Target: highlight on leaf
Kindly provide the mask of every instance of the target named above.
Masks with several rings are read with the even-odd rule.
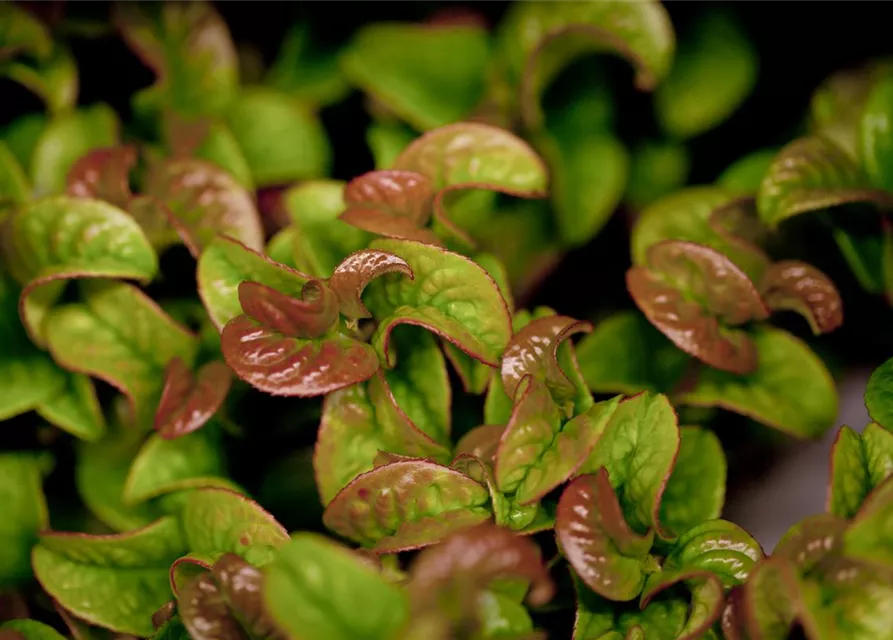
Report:
[[[843,321],[842,301],[834,284],[820,271],[810,265],[795,261],[781,261],[773,264],[767,269],[760,285],[760,294],[766,306],[773,311],[784,310],[793,310],[804,316],[815,334],[827,333],[839,327]]]
[[[154,427],[162,438],[172,439],[184,436],[203,427],[222,406],[231,386],[232,376],[230,369],[222,362],[214,361],[206,364],[193,375],[181,358],[175,358],[168,364],[165,376],[165,381],[158,407],[155,414]]]

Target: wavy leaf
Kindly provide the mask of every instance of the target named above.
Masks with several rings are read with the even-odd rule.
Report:
[[[761,296],[766,306],[773,311],[784,310],[793,310],[806,317],[815,335],[832,331],[841,325],[843,321],[842,301],[836,287],[825,274],[810,265],[795,261],[781,261],[773,264],[767,269],[760,286]]]
[[[162,438],[169,440],[179,438],[196,431],[204,426],[222,406],[232,384],[232,373],[224,363],[218,360],[205,365],[194,375],[180,358],[175,358],[167,366],[164,385],[154,419],[154,428]]]

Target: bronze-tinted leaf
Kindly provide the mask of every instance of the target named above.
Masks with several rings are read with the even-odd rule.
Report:
[[[217,411],[222,405],[229,391],[232,380],[232,372],[222,361],[213,361],[203,366],[195,376],[180,358],[174,358],[167,367],[165,384],[155,416],[154,427],[164,439],[172,439],[184,436],[202,427]]]
[[[502,425],[481,425],[467,432],[457,443],[455,449],[455,455],[469,454],[489,465],[493,464],[495,455],[502,435],[506,427]]]
[[[773,556],[765,558],[757,564],[743,590],[741,601],[744,626],[747,632],[745,637],[756,638],[786,638],[801,608],[798,579],[793,565],[786,558]]]
[[[345,187],[344,198],[347,208],[342,217],[361,219],[368,214],[405,219],[413,223],[414,227],[422,228],[428,223],[432,209],[434,192],[432,183],[426,176],[412,171],[383,170],[369,172],[354,179]]]
[[[847,523],[843,518],[829,514],[819,514],[805,519],[794,526],[783,536],[776,546],[772,556],[789,559],[802,573],[808,572],[827,555],[839,549]]]
[[[815,334],[828,333],[841,325],[843,320],[842,301],[836,288],[826,275],[811,265],[795,261],[781,261],[771,265],[764,275],[760,288],[764,302],[771,310],[794,310],[806,318]]]
[[[263,575],[260,570],[250,564],[234,553],[225,553],[215,563],[212,569],[212,574],[216,581],[219,593],[224,597],[235,617],[246,630],[251,638],[284,638],[277,629],[265,610],[262,597]]]
[[[361,300],[362,293],[371,280],[388,273],[401,273],[410,279],[414,278],[412,270],[405,260],[391,253],[372,249],[363,249],[347,256],[337,267],[328,281],[328,285],[337,296],[340,303],[341,313],[351,319],[372,317],[370,313]]]
[[[732,329],[728,326],[768,318],[768,312],[751,280],[724,255],[710,248],[690,242],[670,240],[652,245],[648,251],[648,267],[633,267],[627,273],[627,287],[636,304],[649,320],[681,349],[716,368],[741,374],[753,371],[757,364],[757,354],[753,343],[743,331]]]
[[[129,181],[129,172],[137,162],[136,148],[131,145],[96,149],[78,159],[69,171],[67,178],[67,193],[72,196],[101,199],[126,210],[131,196]]]
[[[709,227],[720,239],[712,246],[724,253],[755,282],[760,282],[766,269],[771,265],[771,259],[761,247],[765,246],[767,232],[757,213],[755,199],[751,197],[744,197],[735,199],[716,208],[710,213],[707,221]]]
[[[603,467],[596,474],[580,476],[566,487],[559,501],[555,527],[557,540],[564,555],[578,575],[589,588],[608,599],[622,601],[634,599],[641,591],[646,579],[645,567],[653,539],[653,530],[642,537],[632,531],[626,521],[616,495],[611,486],[607,471]]]
[[[244,315],[233,319],[225,326],[221,335],[222,350],[227,363],[238,376],[253,386],[272,395],[300,396],[305,397],[323,395],[369,378],[379,369],[379,360],[372,347],[338,334],[322,340],[290,339]]]
[[[224,597],[220,592],[213,575],[209,573],[203,573],[184,585],[179,596],[179,611],[184,624],[193,640],[246,640],[249,638],[235,619],[231,616]]]
[[[265,326],[287,337],[300,338],[320,338],[330,330],[338,318],[338,301],[335,293],[319,280],[311,280],[303,286],[301,299],[291,297],[263,284],[246,280],[239,284],[238,290],[240,303],[246,315]]]

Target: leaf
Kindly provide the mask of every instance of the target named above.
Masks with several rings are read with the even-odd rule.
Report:
[[[839,327],[843,321],[842,301],[836,287],[825,274],[810,265],[795,261],[780,261],[771,265],[767,270],[760,285],[761,296],[766,306],[773,311],[784,310],[793,310],[804,316],[809,322],[814,334],[828,333]]]
[[[592,406],[585,412],[565,421],[545,386],[534,379],[528,382],[523,393],[516,401],[512,417],[502,434],[495,459],[495,475],[499,489],[506,494],[514,493],[517,501],[523,506],[537,501],[569,479],[588,458],[618,405],[619,397]]]
[[[808,517],[791,527],[778,542],[772,556],[788,559],[798,570],[801,574],[805,575],[812,571],[818,563],[831,554],[839,552],[843,535],[848,523],[842,518],[829,514],[822,514]]]
[[[312,280],[303,287],[300,298],[288,296],[262,284],[248,281],[239,284],[239,299],[245,315],[269,329],[289,338],[295,337],[312,339],[323,338],[333,328],[338,319],[338,300],[336,294],[320,281]]]
[[[634,599],[644,586],[651,559],[648,553],[651,547],[653,532],[641,537],[629,528],[605,469],[600,469],[597,474],[580,476],[566,487],[559,502],[556,523],[556,537],[562,553],[568,560],[577,576],[593,591],[611,600],[624,601]]]
[[[428,461],[416,460],[392,463],[362,474],[341,490],[327,507],[323,517],[324,525],[335,533],[381,553],[412,549],[438,542],[452,532],[484,521],[493,516],[487,507],[489,495],[483,486],[460,473]]]
[[[636,304],[649,320],[681,349],[713,367],[740,374],[751,372],[757,367],[757,353],[752,342],[743,331],[729,328],[753,320],[764,320],[769,314],[751,280],[725,256],[705,246],[683,241],[667,240],[651,246],[648,253],[648,267],[634,267],[627,272],[627,287]]]
[[[340,304],[340,312],[350,320],[373,317],[362,302],[362,295],[369,282],[388,273],[401,274],[412,280],[414,277],[413,271],[405,261],[397,255],[373,249],[362,249],[346,257],[334,271],[328,281],[328,285],[336,295]]]
[[[0,587],[15,587],[30,580],[32,573],[30,558],[31,549],[37,541],[39,532],[49,525],[46,501],[42,487],[42,482],[48,460],[42,455],[23,452],[0,452],[0,497],[5,517],[0,526]]]
[[[818,437],[832,426],[837,415],[838,403],[836,388],[829,372],[820,359],[802,342],[786,332],[768,327],[758,327],[750,334],[759,355],[759,365],[754,372],[743,376],[735,375],[715,369],[702,369],[694,388],[676,397],[676,403],[705,407],[719,407],[741,414],[796,437],[805,438]]]
[[[366,383],[354,385],[328,395],[323,403],[322,417],[313,460],[316,482],[323,504],[329,504],[342,489],[358,476],[373,469],[376,456],[381,452],[445,462],[450,453],[426,432],[422,431],[399,406],[387,381],[379,372]]]
[[[675,46],[675,40],[671,23],[662,5],[656,2],[586,3],[570,3],[556,6],[548,2],[518,4],[501,24],[500,42],[513,79],[520,84],[522,115],[526,127],[536,129],[543,119],[538,105],[543,91],[562,68],[572,60],[586,53],[607,51],[621,55],[633,65],[636,72],[635,82],[637,89],[650,91],[666,76],[670,68]]]
[[[263,599],[262,590],[264,583],[264,574],[235,554],[228,553],[221,556],[214,565],[212,570],[217,586],[225,601],[243,627],[254,637],[279,637],[283,635],[275,625],[267,612]]]
[[[828,76],[812,94],[809,109],[809,126],[811,131],[827,137],[854,158],[859,155],[861,119],[871,90],[878,80],[889,68],[889,61],[882,59],[870,61],[857,67],[842,69]]]
[[[217,586],[213,576],[209,573],[201,573],[183,586],[178,595],[179,611],[189,637],[195,640],[232,639],[246,637],[243,629],[230,613],[227,603]]]
[[[344,197],[345,185],[344,181],[326,180],[310,180],[291,187],[284,193],[283,202],[295,230],[294,249],[296,264],[300,269],[321,278],[330,277],[334,271],[348,255],[367,246],[370,235],[338,218],[346,208]]]
[[[627,521],[633,530],[641,532],[654,527],[661,538],[670,539],[674,532],[667,531],[659,519],[660,504],[679,450],[680,435],[675,412],[665,396],[644,392],[620,402],[586,463],[580,468],[579,473],[591,473],[604,466],[610,475],[611,485],[617,492]]]
[[[175,518],[163,518],[148,526],[129,533],[103,536],[55,532],[43,533],[33,552],[33,567],[38,580],[47,593],[72,613],[88,622],[119,632],[145,637],[152,634],[152,613],[171,598],[167,570],[171,562],[185,550],[185,544]],[[129,594],[123,599],[120,594]]]
[[[37,200],[13,214],[7,222],[7,232],[3,237],[7,263],[13,276],[25,287],[20,296],[20,313],[32,339],[40,345],[44,342],[44,321],[48,311],[59,295],[65,280],[76,278],[129,278],[147,282],[157,274],[158,264],[155,254],[142,232],[133,220],[121,210],[100,201],[58,196]]]
[[[893,359],[890,359],[874,370],[866,386],[865,395],[865,403],[871,418],[878,424],[887,428],[893,428]]]
[[[762,222],[773,228],[787,218],[804,213],[855,202],[868,202],[882,205],[888,203],[890,197],[884,192],[872,189],[862,170],[851,157],[829,140],[818,136],[810,136],[795,140],[784,147],[776,157],[762,181],[757,199],[757,206]]]
[[[691,33],[683,37],[668,76],[655,92],[655,105],[657,118],[664,132],[672,137],[689,138],[710,130],[724,121],[737,109],[754,87],[757,78],[758,62],[756,51],[733,17],[724,11],[710,10],[701,16]]]
[[[196,431],[206,424],[222,406],[232,384],[232,372],[223,362],[216,360],[205,364],[194,376],[181,359],[176,358],[168,364],[165,374],[165,382],[156,412],[153,426],[161,438],[170,440],[182,437]]]
[[[2,133],[4,142],[20,165],[30,174],[31,162],[35,148],[47,124],[48,116],[42,113],[31,113],[19,117],[3,128]]]
[[[92,149],[113,146],[118,142],[120,125],[116,113],[106,104],[97,104],[90,107],[86,107],[50,120],[43,129],[32,152],[28,172],[32,179],[35,195],[40,196],[62,193],[65,189],[67,175],[76,161]]]
[[[264,602],[271,616],[289,636],[317,640],[352,640],[356,638],[391,638],[409,617],[409,607],[405,591],[387,581],[348,549],[316,534],[302,533],[296,535],[283,547],[279,556],[265,571]],[[361,602],[368,606],[356,607]]]
[[[152,90],[164,105],[179,113],[189,115],[221,112],[233,101],[238,91],[238,59],[227,25],[209,1],[185,5],[143,6],[124,4],[114,7],[113,20],[128,45],[141,60],[157,74],[158,82]]]
[[[128,145],[94,149],[77,160],[68,173],[66,193],[70,196],[103,200],[121,209],[126,210],[131,198],[129,175],[137,161],[137,151],[135,147]]]
[[[889,103],[893,97],[893,77],[888,73],[877,79],[868,94],[859,122],[859,148],[862,164],[873,186],[889,191],[893,189],[893,134],[891,134],[891,120],[893,116]]]
[[[58,394],[52,396],[36,407],[37,413],[47,421],[82,440],[90,442],[98,440],[105,434],[106,425],[93,382],[88,376],[71,372],[60,372],[64,379],[64,385]]]
[[[78,73],[75,59],[71,52],[61,41],[52,42],[52,48],[49,55],[37,60],[27,58],[5,61],[0,68],[0,73],[25,87],[41,99],[52,114],[66,114],[76,105],[78,90]]]
[[[800,610],[798,579],[790,562],[781,557],[770,557],[763,560],[755,567],[743,592],[744,623],[748,637],[765,638],[786,638]]]
[[[464,119],[483,97],[488,52],[487,30],[477,25],[432,26],[392,22],[366,25],[352,39],[340,57],[341,68],[348,80],[383,104],[400,118],[415,128],[423,131],[447,125]]]
[[[634,210],[640,211],[662,198],[682,188],[686,183],[691,167],[691,159],[687,148],[678,142],[656,141],[646,141],[633,148],[629,162],[629,172],[624,199]]]
[[[155,434],[149,437],[131,464],[123,492],[124,504],[137,504],[152,498],[183,489],[217,485],[225,474],[224,464],[219,437],[208,428],[173,440],[166,440]]]
[[[661,498],[659,520],[666,528],[678,534],[684,533],[703,522],[718,518],[721,514],[725,498],[727,464],[720,441],[712,431],[696,427],[681,427],[680,432],[680,446],[671,474]]]
[[[288,542],[288,534],[275,518],[250,499],[226,488],[213,488],[207,487],[188,492],[181,514],[182,526],[190,552],[215,559],[226,552],[236,553],[254,566],[263,566],[272,561],[278,554],[278,549]]]
[[[17,5],[9,4],[0,7],[0,19],[2,19],[3,29],[0,33],[0,54],[6,59],[24,54],[40,59],[49,56],[52,48],[52,38],[47,27],[27,10]]]
[[[772,148],[755,151],[741,158],[726,168],[716,181],[716,185],[733,192],[748,196],[757,196],[763,177],[769,170],[779,150]]]
[[[7,145],[0,141],[0,190],[0,207],[5,207],[14,204],[19,205],[25,203],[30,197],[31,189],[26,176],[22,167]],[[5,218],[5,213],[0,208],[0,222]]]
[[[65,637],[60,634],[53,628],[41,622],[35,620],[25,619],[14,619],[0,625],[0,632],[13,632],[19,634],[23,640],[65,640]],[[15,636],[11,636],[8,640],[14,640]]]
[[[860,434],[845,426],[841,427],[833,446],[831,454],[831,480],[829,485],[828,512],[844,518],[851,518],[855,516],[866,497],[888,477],[893,473],[893,434],[872,423]]]
[[[221,328],[230,320],[242,314],[238,292],[240,283],[244,281],[254,281],[270,287],[282,293],[298,297],[310,277],[300,272],[280,264],[230,238],[220,237],[211,242],[202,253],[198,261],[197,277],[199,295],[216,327]]]
[[[328,49],[314,47],[309,23],[298,23],[289,28],[280,47],[276,58],[267,72],[264,83],[274,87],[294,97],[322,107],[339,102],[350,92],[350,88],[339,67],[336,55]]]
[[[162,390],[165,368],[171,359],[179,357],[189,364],[194,360],[198,345],[195,337],[170,319],[140,290],[125,283],[98,280],[82,283],[84,303],[66,305],[54,311],[47,320],[45,327],[48,347],[55,360],[67,368],[97,377],[113,385],[128,396],[140,424],[149,424]]]
[[[843,548],[847,557],[887,568],[893,568],[893,530],[891,530],[893,509],[893,483],[887,479],[876,485],[865,499],[850,525],[843,533]]]
[[[416,136],[413,130],[399,122],[391,123],[373,122],[366,131],[366,141],[375,161],[375,170],[382,170],[391,167],[394,161],[405,148],[414,140]]]
[[[193,256],[198,258],[204,248],[219,234],[231,237],[248,247],[259,251],[263,249],[264,237],[260,218],[250,193],[229,174],[215,165],[201,160],[186,158],[167,160],[156,165],[149,172],[143,192],[158,199],[170,212],[170,219]]]
[[[593,332],[581,339],[574,348],[582,376],[590,390],[597,393],[621,393],[632,395],[644,390],[660,393],[670,393],[681,380],[690,362],[690,357],[676,347],[643,316],[635,311],[615,313],[597,324]]]

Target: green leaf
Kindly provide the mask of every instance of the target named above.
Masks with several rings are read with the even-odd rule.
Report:
[[[675,398],[678,403],[707,407],[719,407],[741,414],[796,437],[807,438],[819,436],[832,426],[837,416],[838,403],[837,392],[832,378],[822,361],[800,340],[781,330],[768,327],[757,327],[750,334],[759,356],[759,364],[756,370],[747,375],[739,376],[715,369],[705,367],[693,388]]]
[[[372,153],[376,170],[382,170],[390,168],[399,155],[416,137],[415,132],[401,123],[372,123],[366,131],[366,142]]]
[[[304,533],[296,535],[283,547],[279,556],[265,571],[264,603],[271,616],[288,635],[309,640],[353,640],[357,638],[385,640],[393,636],[409,617],[409,606],[406,592],[387,581],[348,549],[318,535]]]
[[[339,102],[349,94],[350,88],[339,67],[337,57],[333,52],[313,46],[309,23],[304,22],[293,25],[286,34],[277,56],[266,75],[265,83],[291,96],[322,107]]]
[[[643,531],[656,528],[660,537],[669,538],[674,534],[666,531],[659,519],[661,499],[679,449],[680,434],[674,409],[665,396],[644,392],[620,403],[589,458],[580,470],[581,473],[591,473],[604,466],[610,475],[611,485],[618,493],[626,520],[634,531]]]
[[[761,183],[757,199],[757,206],[760,217],[765,224],[774,228],[787,218],[804,213],[828,208],[848,203],[861,202],[884,204],[890,202],[890,195],[872,188],[866,175],[854,159],[828,139],[816,135],[795,140],[784,147],[775,158]]]
[[[30,198],[30,187],[22,166],[5,143],[0,142],[0,207],[5,207],[12,204],[20,205],[25,203]],[[5,214],[0,210],[0,222],[5,218]]]
[[[893,357],[874,370],[867,384],[865,392],[865,403],[870,416],[876,423],[889,429],[893,429]]]
[[[52,47],[52,37],[45,25],[25,9],[13,4],[0,5],[0,23],[3,27],[0,31],[0,50],[4,59],[24,54],[32,56],[38,59],[45,58],[50,55]]]
[[[462,25],[438,26],[397,23],[380,23],[365,26],[353,38],[342,55],[340,61],[343,72],[350,82],[372,96],[413,127],[425,131],[463,120],[481,100],[485,86],[485,73],[489,51],[487,32],[481,26]]]
[[[575,349],[581,372],[590,390],[597,393],[621,393],[632,395],[645,390],[660,393],[670,393],[681,380],[690,362],[690,357],[678,348],[639,313],[631,311],[614,314],[597,324],[593,332],[580,340]]]
[[[230,320],[242,314],[238,293],[239,284],[244,281],[251,281],[260,283],[292,296],[299,297],[303,287],[310,278],[306,275],[278,263],[230,238],[220,237],[211,242],[202,253],[198,261],[197,273],[199,294],[208,313],[217,327],[221,328]]]
[[[660,2],[637,2],[599,3],[595,2],[554,4],[550,2],[528,2],[514,5],[500,26],[500,44],[513,80],[520,85],[522,113],[526,126],[535,128],[543,121],[539,103],[543,91],[562,68],[575,58],[594,51],[608,51],[625,57],[635,68],[637,89],[652,90],[669,72],[675,48],[675,36],[668,16]]]
[[[712,431],[696,427],[681,427],[680,432],[680,445],[673,469],[661,499],[659,519],[664,526],[678,534],[688,531],[703,522],[717,518],[721,515],[725,498],[727,464],[720,441]]]
[[[225,552],[236,553],[252,565],[262,566],[272,561],[278,554],[278,549],[288,541],[288,533],[273,517],[255,502],[240,494],[225,488],[211,488],[207,487],[188,492],[181,514],[182,527],[191,553],[215,559]]]
[[[654,570],[654,559],[648,554],[654,537],[653,529],[642,537],[630,529],[609,479],[607,470],[602,468],[594,475],[582,475],[565,487],[559,502],[555,526],[556,538],[562,553],[568,560],[576,575],[593,591],[613,601],[628,601],[639,595],[649,572]]]
[[[809,127],[812,132],[820,134],[830,139],[855,159],[859,155],[861,119],[871,90],[881,75],[889,69],[889,61],[882,59],[870,61],[866,64],[837,71],[826,78],[812,94],[809,109]]]
[[[829,490],[828,508],[830,513],[846,518],[855,516],[863,502],[872,490],[883,482],[889,475],[893,474],[893,434],[872,423],[860,434],[845,426],[841,427],[831,452],[831,480]]]
[[[71,372],[62,373],[64,380],[64,386],[58,394],[52,396],[36,407],[38,414],[49,422],[84,441],[92,442],[100,439],[106,431],[106,425],[93,382],[88,376]]]
[[[55,360],[67,368],[97,377],[113,385],[127,395],[131,402],[139,424],[150,424],[164,384],[164,372],[169,361],[177,356],[190,365],[195,357],[198,346],[195,336],[171,320],[140,290],[125,283],[98,280],[82,283],[83,303],[66,305],[55,310],[46,321],[46,333],[48,346]]]
[[[43,132],[47,125],[48,117],[42,113],[30,113],[16,119],[2,129],[2,136],[4,141],[21,166],[30,176],[31,161],[34,151]]]
[[[371,340],[383,362],[389,362],[388,339],[393,328],[404,323],[415,324],[433,331],[471,356],[491,366],[496,366],[511,335],[511,323],[506,305],[495,282],[482,268],[467,258],[437,247],[411,241],[382,239],[372,243],[371,248],[392,253],[408,262],[414,276],[412,280],[401,274],[388,274],[373,281],[367,288],[364,301],[380,324]],[[436,283],[436,288],[431,289],[431,283]]]
[[[488,508],[489,494],[483,486],[457,471],[423,460],[407,460],[387,464],[359,476],[338,493],[326,509],[323,519],[325,526],[339,535],[371,548],[380,553],[412,549],[438,542],[451,532],[485,521],[493,515]]]
[[[48,459],[38,454],[5,452],[0,454],[0,499],[5,517],[0,524],[0,587],[15,587],[28,581],[32,574],[30,556],[32,547],[37,541],[39,532],[47,528],[49,524],[46,502],[42,488],[42,480],[46,470]]]
[[[716,181],[717,186],[742,195],[751,196],[756,196],[764,176],[768,173],[775,158],[780,150],[772,148],[755,151],[741,158],[726,168]]]
[[[0,625],[0,631],[10,631],[18,633],[26,640],[65,640],[65,637],[60,634],[53,628],[41,622],[35,620],[25,619],[12,620]]]
[[[733,17],[724,11],[711,8],[696,23],[691,33],[682,38],[670,73],[655,93],[655,108],[658,121],[667,135],[680,138],[689,138],[706,132],[723,122],[737,109],[754,87],[757,78],[758,64],[756,51]]]
[[[126,42],[142,61],[155,72],[160,81],[150,90],[154,99],[178,113],[188,115],[220,113],[230,105],[238,93],[238,58],[227,25],[210,2],[202,1],[188,4],[152,5],[123,4],[115,7],[115,20]]]
[[[153,634],[152,614],[171,598],[167,568],[186,548],[177,521],[173,518],[163,518],[144,528],[124,534],[101,536],[55,532],[43,533],[33,553],[33,565],[36,576],[47,593],[72,613],[88,622],[119,632],[145,637]]]
[[[633,149],[630,160],[629,175],[624,198],[634,210],[641,210],[659,199],[684,186],[690,171],[691,160],[687,148],[680,143],[663,141],[646,141]]]
[[[829,514],[820,514],[808,517],[791,527],[778,542],[773,553],[774,557],[785,558],[791,562],[802,575],[807,575],[824,559],[830,555],[838,553],[840,549],[843,534],[849,523],[840,517]]]
[[[749,637],[773,639],[786,639],[801,606],[798,579],[792,565],[785,558],[773,556],[762,560],[754,569],[748,582],[744,587],[742,608],[745,612],[744,623]]]
[[[228,125],[239,145],[250,168],[255,185],[259,187],[282,184],[325,175],[331,162],[331,149],[323,127],[317,116],[304,105],[288,95],[269,88],[254,87],[240,90],[236,101],[226,116]]]
[[[850,525],[843,534],[843,549],[848,557],[893,569],[893,482],[886,480],[877,485],[865,499]],[[889,456],[887,462],[888,467],[893,467]]]
[[[533,632],[533,623],[527,610],[524,606],[505,595],[494,591],[484,590],[477,597],[478,614],[481,620],[481,632],[485,638],[512,638]]]
[[[256,189],[250,167],[238,142],[230,128],[224,122],[215,120],[207,123],[207,131],[199,143],[191,152],[194,157],[208,161],[222,168],[234,178],[240,184],[251,192]]]
[[[891,132],[891,120],[893,120],[893,109],[890,104],[893,99],[893,75],[888,73],[875,82],[867,98],[859,123],[859,148],[862,164],[873,186],[889,191],[893,189],[893,132]]]

